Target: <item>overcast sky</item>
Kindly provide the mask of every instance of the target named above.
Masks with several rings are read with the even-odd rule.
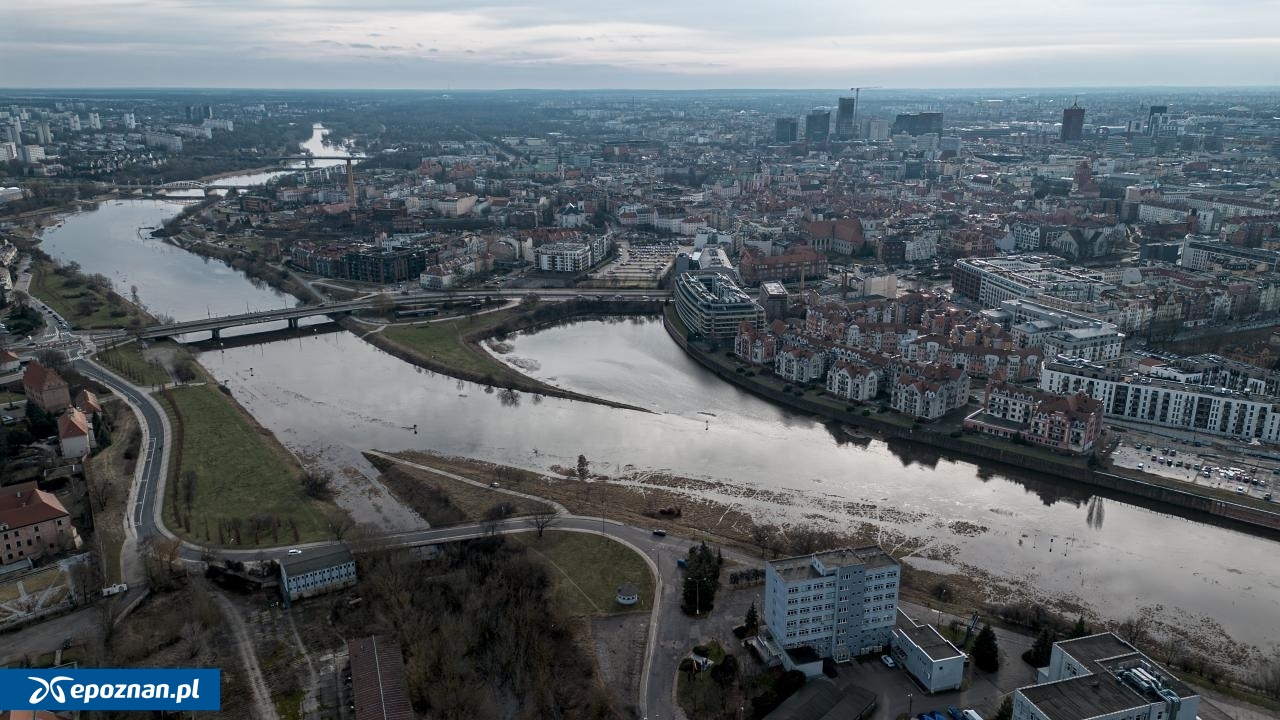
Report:
[[[428,0],[44,0],[6,11],[0,26],[0,87],[203,87],[488,89],[511,88],[672,88],[1017,87],[1171,85],[1280,85],[1280,3],[1275,0],[906,0],[628,0],[477,0],[449,3]]]

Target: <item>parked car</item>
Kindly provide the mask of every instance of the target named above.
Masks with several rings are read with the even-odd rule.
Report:
[[[658,528],[652,530],[652,535],[660,537],[665,537],[668,533],[663,529]]]
[[[888,655],[882,655],[881,658],[882,662],[889,668],[896,668],[896,663],[893,658]]]
[[[947,712],[951,719],[952,720],[963,720],[963,716],[961,712],[958,708],[952,706],[947,708]]]
[[[1245,494],[1247,489],[1243,486],[1238,486],[1237,489],[1237,493],[1240,494]]]

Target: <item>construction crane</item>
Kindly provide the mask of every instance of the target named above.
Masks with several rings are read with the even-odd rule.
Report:
[[[853,127],[855,135],[860,136],[861,132],[857,119],[858,115],[858,109],[860,93],[861,89],[879,89],[883,86],[870,86],[868,87],[853,87],[849,89],[855,93],[854,99],[853,116]]]

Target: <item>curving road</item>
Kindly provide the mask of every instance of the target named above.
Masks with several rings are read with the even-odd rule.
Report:
[[[656,536],[650,531],[599,518],[570,515],[560,507],[554,529],[605,535],[626,545],[643,557],[655,576],[655,600],[650,619],[648,646],[641,678],[640,712],[645,718],[667,718],[674,705],[674,688],[677,666],[687,647],[697,621],[685,617],[679,609],[680,575],[675,561],[686,554],[691,541],[672,536]],[[91,361],[82,359],[74,362],[76,370],[108,387],[134,409],[141,421],[143,450],[128,501],[127,543],[121,554],[122,575],[130,585],[143,581],[137,544],[156,536],[175,537],[164,525],[160,515],[170,451],[170,430],[167,416],[154,398],[144,390]],[[414,547],[472,539],[491,533],[532,532],[536,530],[527,519],[516,518],[497,523],[471,523],[387,534],[363,542],[381,547]],[[184,541],[180,550],[183,560],[199,562],[212,552],[220,557],[241,560],[283,559],[291,548],[243,549],[206,548]],[[292,546],[303,551],[330,545],[330,541]],[[725,551],[726,558],[740,562],[753,562],[737,553]],[[516,491],[498,488],[499,492],[522,495]]]

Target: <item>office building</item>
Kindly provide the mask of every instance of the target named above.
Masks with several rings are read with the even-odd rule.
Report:
[[[917,680],[928,694],[959,689],[963,683],[964,668],[967,658],[956,646],[944,637],[931,625],[918,623],[900,610],[897,612],[897,625],[892,632],[893,654],[907,671]]]
[[[719,272],[687,273],[677,276],[675,291],[675,305],[677,313],[689,333],[708,338],[735,338],[744,320],[757,329],[763,329],[765,321],[765,310],[739,287],[729,275]]]
[[[1040,670],[1038,684],[1018,689],[1013,693],[1012,720],[1196,720],[1200,711],[1200,695],[1131,645],[1111,632],[1054,643],[1049,666]]]
[[[838,103],[835,131],[836,140],[849,140],[855,138],[857,129],[855,125],[856,113],[856,99],[851,97],[840,97]]]
[[[924,112],[920,113],[898,114],[892,128],[891,135],[905,133],[914,137],[930,133],[941,135],[943,131],[943,112]]]
[[[877,546],[860,548],[848,548],[771,561],[765,566],[766,582],[761,643],[767,655],[778,659],[785,666],[811,665],[810,658],[831,658],[840,663],[861,655],[881,651],[889,645],[896,618],[900,575],[899,563]]]
[[[830,110],[815,110],[806,115],[805,130],[805,139],[809,142],[824,142],[828,139],[830,131],[831,115]]]
[[[781,143],[791,143],[798,141],[798,121],[794,118],[777,118],[775,122],[775,141]]]
[[[1078,142],[1082,140],[1085,109],[1074,105],[1063,110],[1062,125],[1060,135],[1061,142]]]

